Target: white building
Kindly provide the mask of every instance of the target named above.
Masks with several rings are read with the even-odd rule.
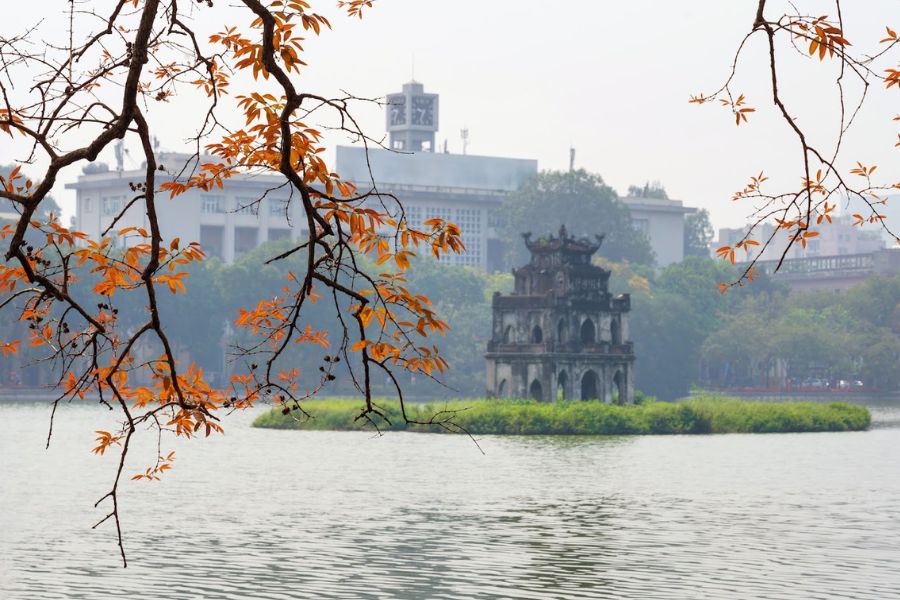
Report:
[[[438,129],[438,94],[426,94],[421,83],[411,82],[404,85],[401,93],[387,95],[386,126],[389,136],[388,149],[337,146],[335,170],[343,179],[356,183],[360,194],[371,190],[373,176],[380,193],[393,195],[402,202],[409,222],[415,226],[431,218],[444,218],[459,225],[466,248],[464,254],[444,256],[443,261],[490,270],[499,268],[502,248],[493,228],[492,214],[505,198],[538,172],[537,160],[466,155],[436,152],[435,135]],[[286,208],[291,189],[279,175],[252,176],[240,175],[225,181],[224,188],[205,193],[194,189],[171,200],[165,192],[155,197],[160,226],[166,240],[178,237],[184,242],[198,241],[207,253],[230,263],[245,252],[269,240],[305,238],[308,234],[301,204],[296,198]],[[76,191],[75,228],[98,240],[126,204],[140,194],[131,187],[144,181],[143,169],[113,170],[100,162],[88,165],[76,183],[66,185]],[[624,198],[636,227],[647,234],[660,267],[683,259],[684,216],[696,209],[684,207],[681,201],[638,197]],[[158,184],[167,180],[167,173],[179,173],[189,156],[163,152],[156,158],[167,170],[158,172]],[[116,230],[131,226],[148,228],[142,202],[136,202],[115,225]],[[128,238],[119,238],[124,245],[130,242]]]
[[[436,218],[448,220],[459,225],[466,250],[461,255],[449,254],[442,258],[444,262],[487,269],[492,267],[492,249],[496,240],[490,216],[511,191],[515,191],[523,181],[537,173],[537,162],[533,160],[423,152],[408,154],[379,149],[369,150],[367,155],[363,148],[338,146],[336,171],[357,185],[360,192],[371,190],[370,167],[374,176],[379,193],[393,195],[402,202],[408,223],[418,228],[424,220]]]
[[[855,219],[849,215],[834,216],[832,224],[825,223],[815,228],[819,235],[807,240],[806,247],[796,242],[785,255],[785,259],[795,259],[870,254],[886,247],[880,231],[874,230],[867,230],[852,224]],[[765,223],[753,233],[753,239],[761,245],[752,247],[752,252],[739,251],[735,256],[736,260],[748,261],[759,254],[759,250],[775,231],[775,224]],[[783,230],[775,234],[771,244],[759,255],[759,260],[780,260],[789,239],[789,233]],[[712,251],[724,245],[733,246],[743,238],[747,231],[746,228],[723,228],[719,230],[718,240],[712,244]]]
[[[336,147],[336,171],[344,179],[356,183],[361,193],[371,189],[372,173],[381,193],[393,194],[403,203],[408,221],[416,226],[433,217],[452,221],[460,227],[466,250],[463,254],[445,256],[445,262],[487,269],[489,250],[493,236],[489,214],[527,178],[537,174],[537,161],[531,160],[434,153],[438,100],[437,94],[425,94],[421,83],[404,84],[402,93],[389,95],[386,114],[391,150],[356,147]],[[195,189],[170,200],[165,193],[156,195],[160,226],[165,238],[200,242],[205,251],[229,263],[247,251],[268,240],[305,238],[308,232],[300,201],[290,202],[290,215],[285,209],[290,190],[279,175],[237,176],[225,181],[224,189],[204,193]],[[77,182],[66,187],[76,190],[75,228],[98,240],[126,204],[140,193],[130,187],[143,181],[143,169],[113,171],[101,162],[87,166]],[[136,202],[115,225],[116,231],[129,226],[148,227],[142,202]],[[158,184],[166,180],[166,173],[178,173],[188,156],[162,153],[157,160],[167,171],[159,173]]]
[[[389,136],[388,149],[369,149],[368,155],[363,147],[337,146],[336,170],[344,178],[355,183],[361,192],[370,191],[373,177],[380,193],[395,195],[403,204],[408,222],[416,228],[430,218],[441,218],[456,223],[460,228],[466,251],[460,255],[450,254],[442,258],[442,262],[492,269],[496,267],[494,247],[497,243],[490,215],[503,201],[509,193],[517,190],[525,180],[537,174],[537,160],[466,155],[436,152],[435,135],[438,129],[438,94],[426,94],[421,83],[413,81],[403,85],[402,92],[387,95],[386,126]]]
[[[274,175],[258,176],[239,175],[228,180],[224,188],[208,192],[191,190],[173,199],[166,193],[156,194],[156,207],[160,228],[165,239],[180,238],[184,243],[198,241],[209,255],[230,263],[242,254],[264,242],[271,240],[303,238],[307,233],[300,202],[295,199],[288,208],[289,188],[283,185],[284,179]],[[132,191],[131,186],[144,180],[144,169],[113,171],[100,162],[87,166],[76,183],[67,184],[67,188],[76,190],[75,229],[84,232],[92,239],[99,239],[124,207],[141,192]],[[115,231],[131,226],[149,228],[143,202],[137,201],[115,225]],[[181,154],[161,153],[156,160],[170,172],[178,172],[188,157]],[[157,182],[161,183],[170,178],[160,171]],[[130,240],[125,236],[121,243],[128,245]]]
[[[684,259],[684,220],[686,215],[695,212],[696,208],[686,207],[678,200],[629,196],[621,199],[629,209],[634,227],[645,233],[656,256],[657,266],[662,267],[679,262]]]

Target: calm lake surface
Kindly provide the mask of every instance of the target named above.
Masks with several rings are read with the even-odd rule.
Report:
[[[341,433],[256,430],[248,427],[253,415],[237,415],[226,422],[226,435],[163,447],[177,450],[175,468],[160,482],[125,482],[120,501],[129,567],[122,569],[111,525],[89,529],[105,512],[92,506],[108,487],[118,458],[92,456],[93,430],[112,426],[108,413],[93,406],[61,406],[50,450],[43,450],[50,410],[41,403],[0,404],[0,599],[86,598],[179,599],[402,598],[900,598],[900,409],[874,408],[875,427],[862,433],[590,438],[482,437],[483,456],[467,438],[446,435]],[[155,458],[155,438],[138,445],[126,473],[134,474]]]

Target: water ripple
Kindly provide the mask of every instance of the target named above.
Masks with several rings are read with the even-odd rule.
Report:
[[[101,493],[110,463],[70,449],[89,445],[95,413],[70,409],[55,450],[38,452],[44,424],[40,409],[0,407],[0,415],[9,432],[0,445],[0,597],[25,600],[119,598],[190,599],[399,598],[555,598],[830,598],[900,598],[900,512],[899,429],[879,429],[859,434],[629,438],[484,438],[485,457],[462,438],[396,434],[378,438],[355,434],[258,431],[233,423],[226,438],[179,447],[177,467],[162,485],[128,484],[123,491],[123,516],[130,567],[121,570],[111,530],[90,531],[92,499]]]

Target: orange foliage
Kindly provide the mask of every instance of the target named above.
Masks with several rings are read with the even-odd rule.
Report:
[[[688,102],[695,104],[705,104],[717,99],[732,111],[737,125],[747,121],[747,114],[756,110],[745,106],[745,96],[741,94],[734,100],[732,85],[737,75],[739,62],[750,38],[758,34],[766,37],[768,54],[766,79],[770,85],[773,109],[799,143],[802,168],[800,188],[776,193],[762,190],[762,183],[768,179],[762,172],[732,196],[732,201],[748,200],[753,202],[752,216],[745,235],[734,246],[724,245],[716,249],[716,255],[733,264],[736,250],[743,248],[750,254],[750,246],[759,246],[759,252],[748,260],[737,280],[720,286],[721,291],[753,279],[755,263],[767,248],[776,249],[779,257],[776,272],[793,244],[806,248],[809,240],[820,235],[820,231],[811,228],[833,223],[833,212],[839,202],[855,201],[863,205],[863,211],[853,213],[853,224],[878,223],[900,243],[899,238],[889,230],[879,209],[886,201],[883,191],[900,189],[900,182],[879,183],[872,180],[877,166],[858,161],[847,173],[861,178],[864,184],[857,186],[845,175],[838,160],[844,135],[856,119],[866,97],[866,91],[872,80],[880,79],[886,89],[900,88],[900,70],[888,67],[879,72],[875,64],[900,42],[894,29],[885,27],[887,35],[877,43],[888,46],[856,57],[850,54],[852,44],[845,35],[843,17],[839,14],[833,19],[826,15],[784,15],[777,19],[767,17],[765,0],[759,0],[752,26],[738,47],[730,74],[722,87],[712,93],[691,95]],[[840,61],[835,88],[842,110],[837,134],[831,147],[812,142],[812,129],[823,130],[819,123],[813,123],[807,132],[807,123],[795,117],[781,93],[779,58],[781,39],[801,53],[823,62],[826,57]],[[861,98],[853,108],[846,104],[845,91],[853,82],[862,90]],[[760,242],[751,239],[767,222],[776,225]],[[775,238],[780,231],[787,234],[785,245]]]
[[[328,98],[298,91],[294,82],[304,66],[304,36],[323,36],[333,26],[305,0],[242,0],[244,23],[224,26],[204,41],[157,0],[133,1],[133,11],[110,12],[110,30],[128,43],[121,51],[102,31],[64,57],[50,87],[36,103],[0,108],[0,132],[25,136],[50,164],[37,182],[26,180],[18,163],[0,182],[0,195],[23,209],[20,224],[2,226],[0,238],[8,242],[11,262],[0,266],[0,293],[15,297],[32,346],[43,348],[64,366],[59,399],[95,397],[120,409],[122,423],[119,431],[98,431],[93,452],[100,455],[115,446],[123,456],[140,424],[188,438],[222,432],[221,409],[246,408],[263,399],[294,407],[334,379],[333,368],[342,356],[358,360],[366,411],[377,412],[371,398],[370,370],[397,367],[430,375],[444,372],[448,365],[428,336],[447,332],[449,326],[436,315],[429,299],[407,288],[404,276],[418,252],[437,257],[465,251],[459,226],[434,218],[419,226],[407,222],[400,201],[363,190],[330,169],[325,158],[324,125],[313,122],[319,109],[332,111],[344,128],[370,143],[377,143],[358,129],[348,107],[353,98]],[[189,268],[206,258],[198,242],[164,238],[154,215],[157,200],[178,198],[188,192],[221,189],[230,178],[255,174],[281,175],[300,207],[308,237],[291,250],[304,257],[305,269],[292,270],[279,295],[239,310],[234,323],[255,341],[246,354],[259,360],[221,386],[212,386],[198,365],[178,362],[157,305],[158,288],[183,298],[190,288]],[[53,215],[42,221],[35,213],[60,173],[95,158],[100,150],[128,135],[140,140],[147,166],[144,180],[131,184],[133,195],[98,240],[62,226]],[[152,102],[176,102],[184,85],[208,98],[210,108],[196,138],[195,166],[175,175],[157,163],[147,105]],[[276,364],[288,344],[308,344],[328,352],[322,372],[308,375]],[[337,336],[302,321],[304,305],[330,297],[346,322]],[[143,294],[147,322],[127,331],[120,323],[115,302],[127,294]],[[87,146],[69,152],[60,141],[72,128],[103,123]],[[156,480],[172,466],[173,454],[164,454],[132,479]],[[241,114],[239,127],[220,127],[217,110],[226,95]],[[132,205],[148,216],[142,226],[116,226]],[[93,101],[100,86],[115,86],[122,106]],[[363,254],[392,271],[370,276],[356,264]],[[373,0],[339,2],[349,17],[361,17]],[[21,341],[0,341],[3,357],[17,354]],[[148,361],[142,354],[145,341],[162,348],[161,354]],[[114,505],[110,514],[118,523],[117,475],[110,494]],[[42,240],[37,248],[24,241],[26,231]],[[98,56],[98,63],[78,72],[89,56]],[[198,11],[214,14],[212,4],[199,3]],[[35,63],[33,57],[24,56],[13,65]],[[251,78],[254,83],[241,90],[234,89]]]

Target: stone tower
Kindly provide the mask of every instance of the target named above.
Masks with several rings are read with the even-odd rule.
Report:
[[[633,344],[628,339],[628,313],[630,309],[630,296],[626,294],[613,296],[608,290],[609,271],[591,264],[591,257],[600,247],[604,236],[597,236],[595,240],[569,237],[563,225],[557,236],[532,240],[530,233],[522,235],[531,254],[530,263],[514,271],[515,287],[511,295],[495,294],[493,298],[493,329],[486,356],[488,394],[493,397],[532,398],[543,402],[561,399],[600,399],[606,402],[631,403],[633,399]]]
[[[435,134],[438,129],[438,94],[425,94],[423,84],[412,81],[403,85],[401,93],[389,94],[386,98],[386,128],[389,134],[390,149],[409,152],[435,151]]]

